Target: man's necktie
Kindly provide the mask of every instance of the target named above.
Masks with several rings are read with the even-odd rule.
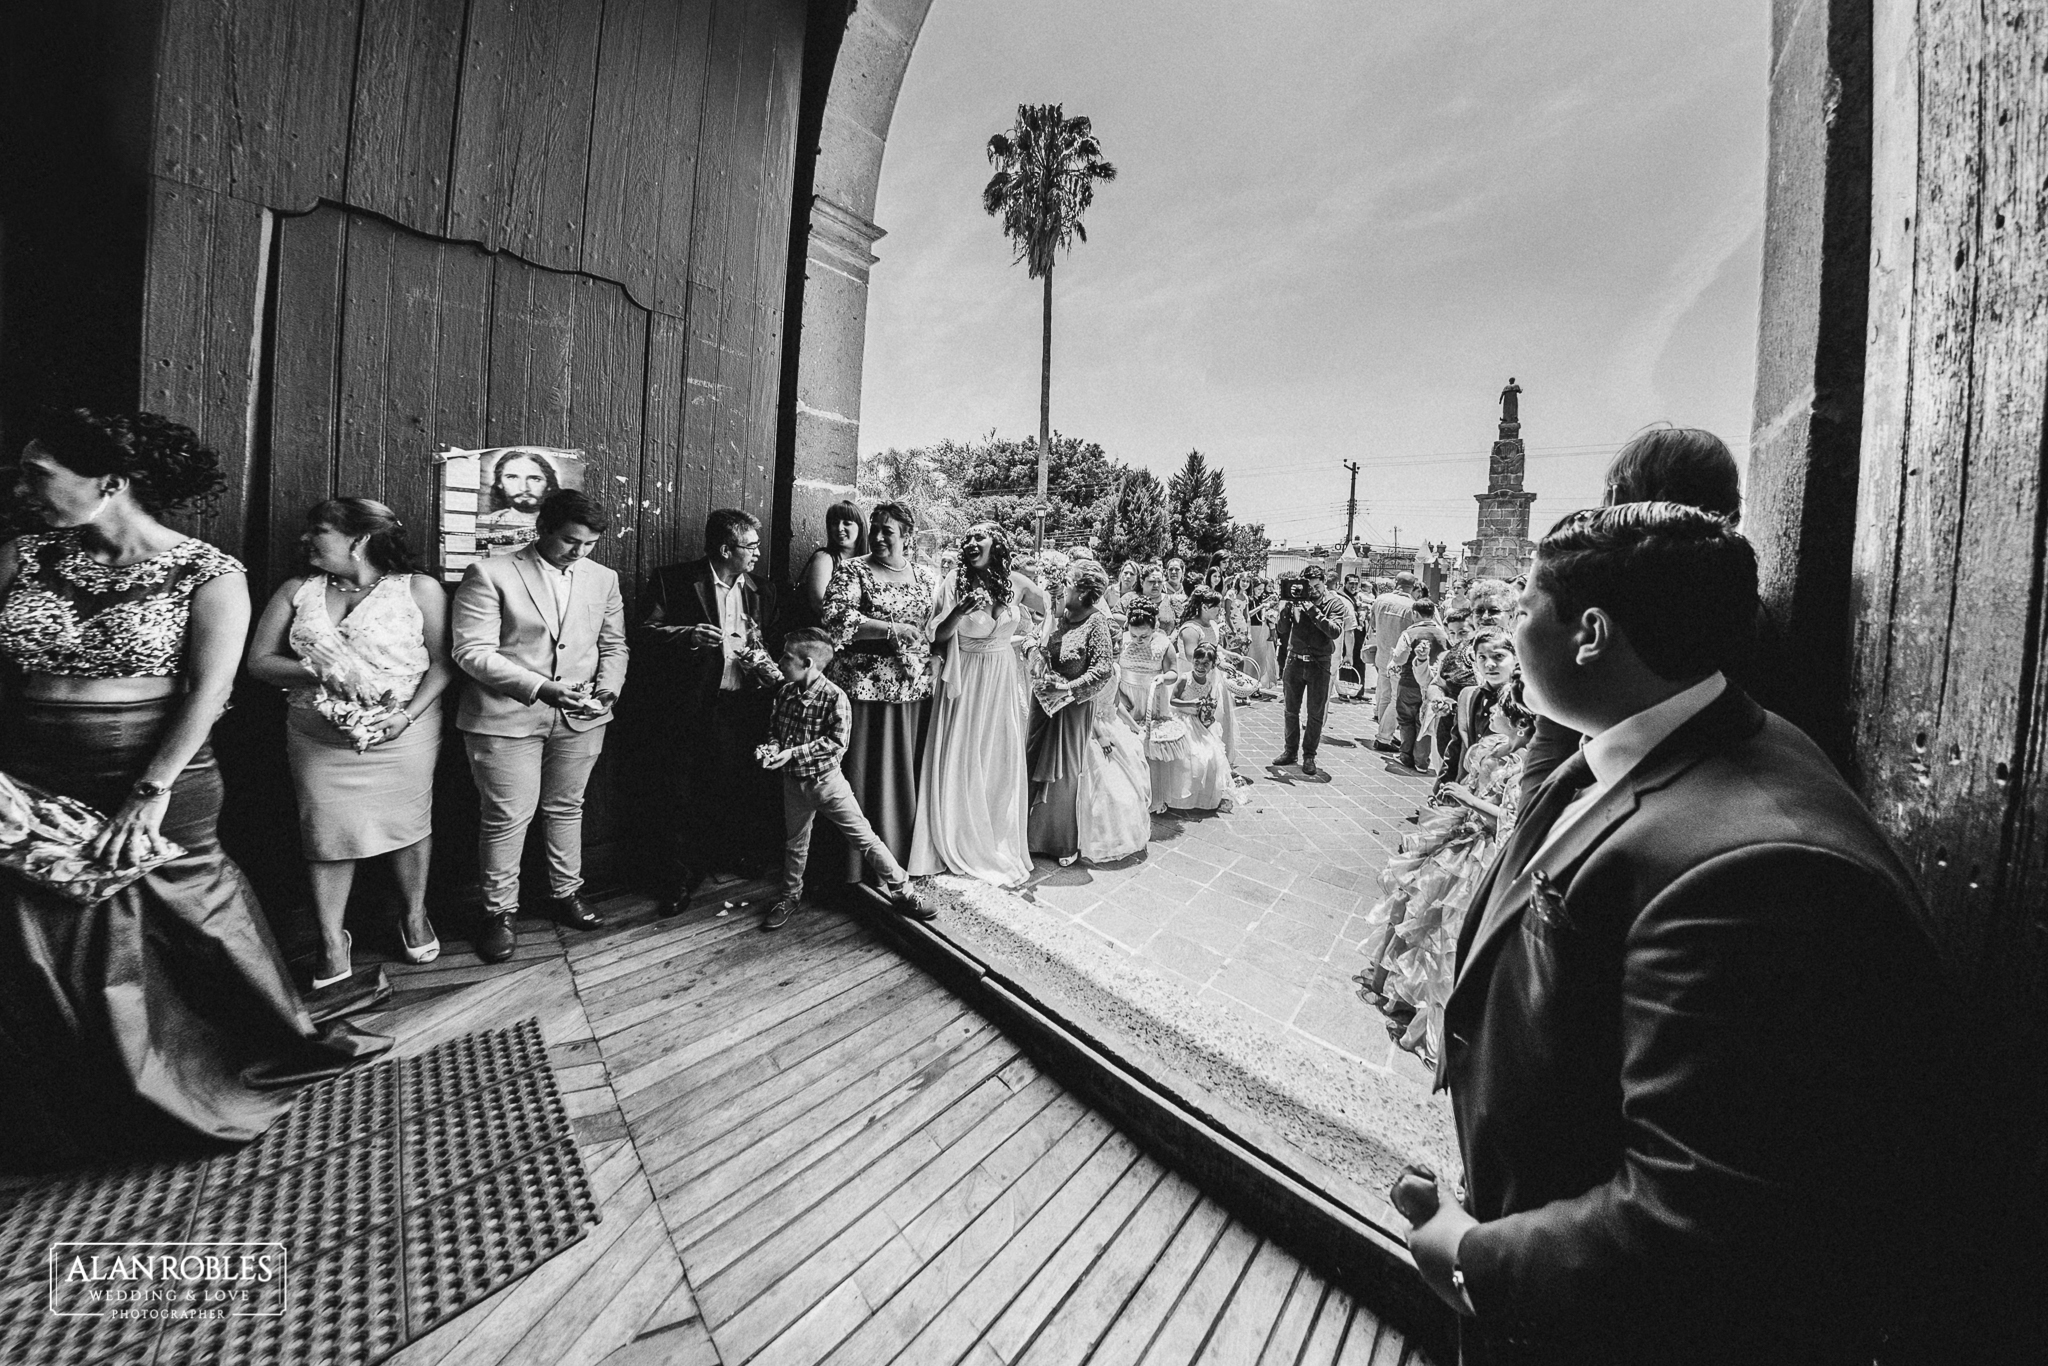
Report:
[[[1557,769],[1539,790],[1528,811],[1518,820],[1496,875],[1495,888],[1504,888],[1524,871],[1568,805],[1593,782],[1593,773],[1582,749],[1573,755]]]

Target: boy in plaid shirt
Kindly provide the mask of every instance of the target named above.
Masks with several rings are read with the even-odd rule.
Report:
[[[791,632],[784,642],[780,666],[785,682],[776,695],[770,719],[770,739],[755,751],[763,768],[783,770],[783,800],[785,817],[784,894],[764,921],[764,930],[780,929],[800,907],[814,817],[821,813],[858,847],[884,881],[884,893],[895,910],[919,919],[931,920],[935,913],[915,894],[904,871],[862,813],[840,766],[851,728],[851,708],[845,692],[823,675],[835,652],[824,631],[805,629]]]

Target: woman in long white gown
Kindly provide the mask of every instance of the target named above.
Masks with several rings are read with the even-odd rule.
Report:
[[[1029,680],[1023,654],[1031,639],[1026,608],[1043,616],[1049,606],[1042,588],[1010,567],[1011,550],[1005,535],[992,524],[977,524],[963,538],[958,571],[939,599],[935,637],[945,650],[928,736],[909,869],[916,876],[946,871],[1003,886],[1021,885],[1032,872],[1027,839],[1028,787],[1026,744],[1030,703]]]

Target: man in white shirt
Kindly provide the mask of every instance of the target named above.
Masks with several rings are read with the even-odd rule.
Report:
[[[1867,1362],[1928,1268],[1923,1218],[1903,1213],[1945,1148],[1948,1010],[1918,891],[1870,815],[1808,738],[1728,684],[1721,670],[1746,639],[1757,609],[1755,553],[1723,520],[1677,504],[1641,503],[1572,514],[1545,537],[1520,605],[1517,645],[1528,705],[1592,738],[1538,791],[1473,894],[1460,935],[1437,1084],[1451,1090],[1468,1188],[1462,1205],[1418,1168],[1395,1185],[1418,1271],[1463,1316],[1466,1362],[1566,1363]]]

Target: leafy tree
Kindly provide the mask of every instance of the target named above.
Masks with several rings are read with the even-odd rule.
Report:
[[[1055,434],[1048,459],[1041,465],[1036,439],[1012,440],[990,435],[967,449],[969,458],[961,474],[970,521],[994,521],[1019,539],[1033,535],[1043,512],[1045,539],[1057,545],[1092,541],[1109,509],[1124,470],[1097,443]],[[1037,494],[1036,473],[1042,466],[1047,472],[1047,496],[1042,503]]]
[[[887,501],[900,503],[909,509],[920,529],[928,528],[943,536],[957,536],[971,522],[963,489],[963,478],[971,463],[969,446],[949,439],[930,447],[902,450],[894,448],[861,459],[856,488],[861,501],[868,506]]]
[[[1128,470],[1108,512],[1097,542],[1097,555],[1105,565],[1116,566],[1127,560],[1151,561],[1164,560],[1169,548],[1167,492],[1159,479],[1146,469]]]
[[[1231,547],[1231,525],[1222,469],[1210,467],[1200,450],[1190,450],[1181,468],[1167,484],[1173,549],[1184,557],[1210,557]]]
[[[1002,219],[1002,230],[1015,244],[1015,260],[1027,263],[1028,277],[1043,279],[1041,395],[1037,474],[1037,497],[1045,501],[1050,483],[1049,457],[1053,444],[1050,423],[1050,376],[1052,333],[1052,275],[1058,253],[1087,238],[1081,218],[1092,205],[1095,181],[1113,181],[1116,169],[1103,158],[1086,117],[1066,118],[1060,105],[1019,105],[1012,130],[991,136],[986,155],[999,168],[983,190],[985,212]]]
[[[1263,523],[1233,523],[1230,528],[1230,572],[1262,574],[1268,566],[1271,542],[1265,533]]]

